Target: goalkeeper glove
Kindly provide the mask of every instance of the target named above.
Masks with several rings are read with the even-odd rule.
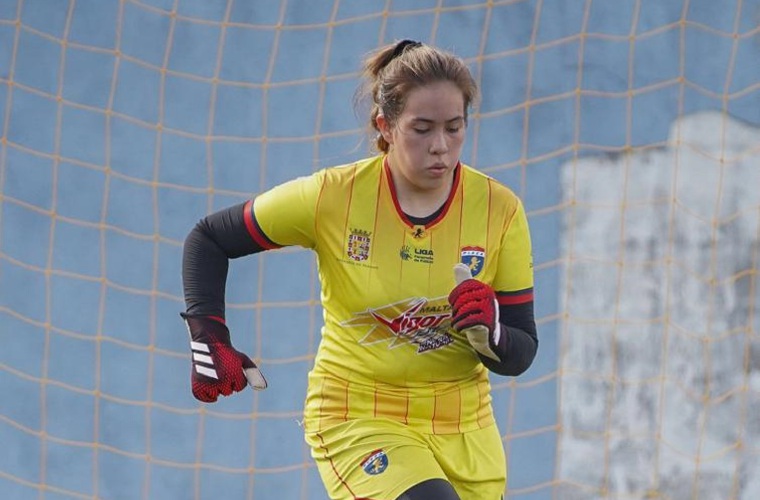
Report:
[[[209,317],[199,316],[190,316],[180,313],[185,321],[191,338],[192,360],[192,372],[191,376],[192,392],[195,398],[203,402],[215,402],[220,394],[226,396],[244,389],[247,381],[254,389],[261,390],[267,388],[267,382],[254,362],[248,356],[231,347],[229,328],[220,321]]]
[[[448,299],[451,306],[452,325],[455,330],[466,335],[469,342],[474,349],[482,355],[500,362],[492,347],[498,344],[500,336],[499,313],[498,304],[494,290],[488,285],[474,279],[468,266],[460,263],[454,266],[454,274],[457,285],[450,293]]]

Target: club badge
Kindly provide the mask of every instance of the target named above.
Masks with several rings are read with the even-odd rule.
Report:
[[[461,248],[460,257],[460,262],[468,266],[473,277],[477,276],[482,271],[485,260],[485,251],[482,247],[474,246],[468,246]]]
[[[368,259],[371,243],[370,232],[359,229],[351,229],[347,242],[347,256],[354,261],[363,261]]]
[[[388,456],[381,448],[372,452],[361,464],[362,467],[365,472],[370,475],[375,475],[380,474],[385,471],[389,463]]]

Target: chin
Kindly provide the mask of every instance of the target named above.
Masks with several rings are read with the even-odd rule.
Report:
[[[425,179],[418,183],[420,189],[428,191],[432,191],[444,188],[449,186],[450,182],[450,176],[448,172],[440,176],[430,177]]]

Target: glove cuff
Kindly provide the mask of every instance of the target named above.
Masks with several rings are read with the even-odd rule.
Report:
[[[224,322],[224,319],[213,316],[189,316],[185,313],[180,313],[181,317],[185,320],[191,340],[209,343],[216,341],[230,346],[231,343],[229,330]]]

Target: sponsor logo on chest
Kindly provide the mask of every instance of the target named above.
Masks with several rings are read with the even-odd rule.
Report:
[[[400,303],[387,305],[383,307],[370,309],[357,313],[350,319],[340,324],[344,326],[368,326],[369,330],[358,342],[362,345],[371,345],[381,343],[387,343],[389,350],[405,345],[416,346],[417,354],[441,349],[453,343],[454,339],[449,332],[451,314],[449,305],[444,298],[436,299],[434,303],[429,303],[427,298],[413,298]]]
[[[400,258],[405,261],[416,262],[427,264],[433,264],[434,260],[434,253],[432,249],[418,248],[408,245],[403,245],[400,250],[399,253]]]

